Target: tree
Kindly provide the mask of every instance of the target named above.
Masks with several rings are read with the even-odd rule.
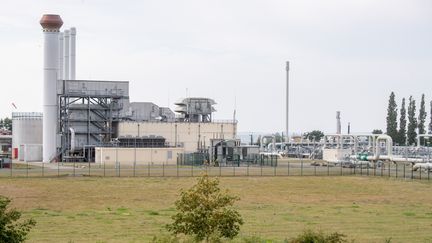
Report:
[[[395,99],[395,95],[392,91],[389,100],[389,102],[387,112],[387,126],[386,133],[393,139],[397,139],[398,132],[397,129],[397,105]]]
[[[422,96],[419,110],[418,123],[418,133],[421,134],[425,134],[426,132],[425,126],[427,114],[425,106],[425,96],[423,93]],[[424,139],[422,138],[421,137],[420,144],[424,144]]]
[[[12,120],[10,118],[6,117],[5,119],[0,119],[0,129],[4,129],[7,130],[12,131]]]
[[[417,124],[417,120],[415,115],[416,111],[416,109],[415,100],[414,100],[411,95],[409,99],[408,112],[408,122],[407,135],[408,145],[411,145],[416,143],[416,139],[417,135],[416,129],[418,125]]]
[[[240,199],[234,196],[229,195],[226,191],[222,192],[220,188],[218,179],[212,179],[205,175],[198,179],[198,182],[188,190],[182,192],[179,200],[175,202],[177,213],[171,218],[175,221],[166,227],[173,235],[184,234],[184,235],[193,236],[196,241],[208,240],[218,240],[222,238],[232,239],[238,234],[243,221],[239,213],[232,207],[235,201]]]
[[[429,130],[429,134],[432,134],[432,100],[430,103],[430,117]],[[430,137],[429,142],[432,143],[432,138],[431,139]]]
[[[383,131],[379,129],[374,129],[372,132],[372,134],[383,134]]]
[[[283,138],[281,134],[280,133],[276,133],[274,134],[275,138],[275,142],[278,143],[279,143],[283,142]]]
[[[406,126],[407,126],[405,102],[405,98],[403,98],[402,101],[402,103],[400,111],[400,117],[398,134],[397,143],[400,145],[406,145],[406,134],[407,130]]]
[[[6,117],[3,121],[3,125],[6,130],[12,131],[12,120],[10,118]]]
[[[27,235],[31,229],[36,223],[32,218],[21,223],[17,222],[21,217],[21,213],[13,209],[8,209],[9,203],[10,205],[11,200],[6,197],[0,196],[0,242],[16,243],[23,242],[26,240]]]
[[[318,130],[312,130],[314,131],[309,132],[305,134],[304,133],[304,138],[309,139],[311,141],[319,142],[320,141],[323,136],[324,138],[324,133]]]

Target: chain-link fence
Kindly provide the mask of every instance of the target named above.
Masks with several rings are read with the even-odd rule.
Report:
[[[228,177],[239,176],[250,177],[268,176],[369,176],[399,178],[404,179],[430,180],[431,174],[430,170],[420,169],[415,169],[412,164],[392,163],[383,163],[376,167],[364,166],[347,166],[343,164],[334,165],[299,159],[288,160],[282,159],[272,161],[272,159],[266,159],[264,163],[253,161],[243,161],[240,163],[234,163],[222,165],[198,164],[192,163],[188,165],[184,163],[170,164],[161,163],[161,164],[141,162],[127,163],[123,163],[119,162],[112,164],[78,163],[20,163],[14,162],[7,168],[0,169],[0,177],[4,178],[11,177],[26,177],[30,178],[35,177],[190,177],[199,176],[205,173],[211,176]],[[197,158],[191,162],[199,161]]]

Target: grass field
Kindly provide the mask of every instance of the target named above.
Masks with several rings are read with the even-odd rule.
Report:
[[[382,242],[391,237],[393,242],[432,242],[432,183],[382,178],[340,176],[336,177],[248,177],[221,178],[221,186],[241,198],[237,205],[245,221],[241,234],[245,236],[257,236],[277,242],[293,237],[306,229],[320,229],[326,232],[338,231],[347,235],[356,242]],[[188,188],[197,178],[82,178],[4,178],[0,180],[0,194],[13,198],[13,206],[23,211],[25,217],[34,217],[38,224],[30,234],[29,242],[147,242],[161,231],[174,212],[173,203],[178,196],[180,188]]]

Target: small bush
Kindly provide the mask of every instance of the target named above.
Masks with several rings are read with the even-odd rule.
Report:
[[[21,217],[21,213],[14,209],[8,209],[9,205],[11,201],[8,197],[0,196],[0,242],[16,243],[25,242],[27,235],[31,229],[36,223],[33,219],[27,220],[20,223],[18,222]]]
[[[348,242],[345,235],[337,232],[332,233],[328,235],[324,234],[322,231],[316,232],[315,232],[311,230],[306,230],[300,235],[295,238],[287,242],[294,243],[343,243]]]

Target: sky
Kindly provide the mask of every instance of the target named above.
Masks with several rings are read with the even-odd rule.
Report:
[[[77,27],[77,79],[110,80],[130,80],[130,98],[132,102],[147,101],[174,108],[173,103],[183,97],[211,97],[217,102],[215,119],[232,119],[235,108],[240,132],[280,132],[285,130],[285,91],[286,79],[285,62],[290,60],[290,132],[300,133],[318,129],[330,133],[336,130],[336,111],[341,111],[343,132],[350,121],[352,132],[369,132],[375,129],[384,129],[389,92],[394,91],[399,104],[402,97],[413,95],[418,101],[424,92],[429,105],[432,95],[432,1],[428,0],[247,0],[153,0],[132,0],[128,1],[108,0],[2,0],[0,10],[0,117],[9,116],[14,109],[10,103],[15,103],[19,111],[42,111],[43,57],[43,36],[39,21],[42,15],[48,13],[61,15],[65,28]]]

